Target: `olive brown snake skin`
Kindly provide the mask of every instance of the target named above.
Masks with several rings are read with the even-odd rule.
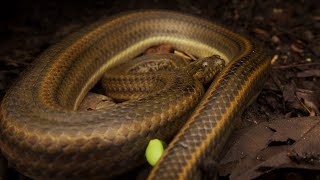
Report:
[[[211,153],[216,160],[235,124],[235,120],[242,112],[251,99],[259,92],[265,79],[271,58],[268,50],[244,37],[221,26],[200,18],[185,14],[168,11],[143,11],[122,14],[97,22],[69,36],[46,51],[36,60],[33,65],[7,93],[1,105],[2,117],[0,124],[0,149],[12,166],[25,175],[35,179],[106,179],[124,167],[128,168],[141,159],[148,141],[154,138],[165,139],[180,127],[178,120],[187,114],[192,114],[169,145],[165,153],[149,175],[149,179],[200,179],[199,166]],[[190,80],[178,76],[167,81],[178,84],[178,90],[168,87],[166,96],[157,93],[134,104],[121,106],[107,111],[74,112],[85,95],[108,69],[133,58],[142,53],[146,48],[160,44],[171,44],[174,48],[202,58],[217,54],[227,61],[226,66],[210,86],[198,104],[198,87],[193,85],[179,89],[179,84]],[[156,103],[159,98],[166,102]],[[182,104],[190,106],[182,108]],[[189,113],[195,107],[194,111]]]

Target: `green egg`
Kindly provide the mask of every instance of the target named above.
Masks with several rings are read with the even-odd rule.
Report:
[[[158,139],[152,139],[154,140],[150,140],[148,145],[146,149],[145,155],[148,162],[151,166],[154,166],[158,161],[161,157],[164,151],[165,147],[165,143],[162,141]]]

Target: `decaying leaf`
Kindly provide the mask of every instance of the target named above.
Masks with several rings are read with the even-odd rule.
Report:
[[[285,109],[286,117],[305,116],[315,116],[320,114],[320,99],[318,98],[320,94],[320,78],[319,64],[309,63],[304,64],[291,65],[281,66],[275,66],[272,72],[271,76],[274,83],[277,87],[268,87],[275,93],[273,94],[278,94],[278,92],[282,92],[283,102]],[[282,68],[287,69],[287,70],[284,76],[279,70]]]
[[[297,89],[296,94],[297,98],[301,101],[301,104],[303,104],[305,108],[308,112],[310,116],[312,116],[319,115],[320,113],[319,106],[320,108],[320,99],[318,98],[320,93],[320,92],[316,91],[309,90],[303,89]]]
[[[144,53],[145,54],[157,54],[168,53],[172,53],[174,50],[172,46],[168,44],[161,44],[163,45],[154,46],[147,49]]]
[[[248,130],[244,129],[237,133],[240,137],[229,150],[221,161],[221,164],[219,170],[220,175],[225,176],[229,175],[230,179],[252,179],[274,170],[286,168],[295,168],[319,170],[320,172],[320,140],[319,136],[320,132],[320,117],[305,117],[303,118],[296,118],[275,120],[269,123],[265,122],[260,124],[255,127]]]

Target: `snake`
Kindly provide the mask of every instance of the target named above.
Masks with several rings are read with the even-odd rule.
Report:
[[[105,94],[115,102],[120,102],[136,100],[152,94],[161,90],[162,96],[170,96],[176,93],[168,93],[168,88],[163,88],[167,86],[176,86],[178,82],[170,83],[164,76],[172,78],[172,77],[177,76],[176,73],[182,74],[182,76],[191,76],[201,83],[204,86],[211,82],[214,77],[219,73],[224,66],[224,60],[219,57],[214,55],[210,57],[203,58],[193,62],[191,62],[180,56],[170,53],[161,53],[159,54],[149,54],[138,57],[125,63],[119,65],[107,71],[104,75],[101,81],[101,86],[105,89]],[[193,80],[187,80],[190,82],[182,82],[183,78],[178,81],[184,84],[189,84],[181,87],[185,88],[189,86],[199,86],[198,90],[204,91],[201,85],[194,84]],[[181,92],[186,98],[188,93]],[[160,102],[164,100],[156,100]],[[188,105],[185,107],[193,107]],[[162,73],[168,73],[165,75]],[[168,102],[166,99],[164,102]]]
[[[149,175],[147,179],[198,179],[202,177],[201,164],[209,157],[214,160],[218,159],[228,138],[235,127],[237,120],[247,106],[260,91],[267,76],[271,58],[270,50],[259,43],[247,37],[206,19],[179,12],[160,10],[145,10],[122,13],[102,19],[71,34],[42,53],[26,71],[21,74],[20,78],[7,92],[1,104],[0,139],[1,152],[7,158],[10,165],[26,176],[36,179],[105,179],[112,176],[123,167],[130,168],[138,164],[148,141],[153,138],[166,139],[168,134],[178,130],[161,158]],[[166,89],[167,97],[157,92],[143,101],[139,99],[138,103],[122,106],[106,111],[102,110],[83,112],[75,111],[86,94],[101,78],[105,72],[140,55],[148,48],[161,44],[169,44],[177,50],[202,58],[218,55],[225,60],[226,66],[217,76],[200,99],[197,83],[184,88],[179,85],[191,82],[181,75],[174,78],[162,77],[170,83],[177,83],[178,90]],[[186,122],[181,126],[179,120],[187,116]],[[164,99],[162,103],[153,100],[158,99]]]

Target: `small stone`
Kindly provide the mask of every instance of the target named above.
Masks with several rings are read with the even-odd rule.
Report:
[[[272,43],[277,44],[281,43],[280,42],[280,40],[278,36],[274,35],[273,34],[271,41],[272,39]]]

